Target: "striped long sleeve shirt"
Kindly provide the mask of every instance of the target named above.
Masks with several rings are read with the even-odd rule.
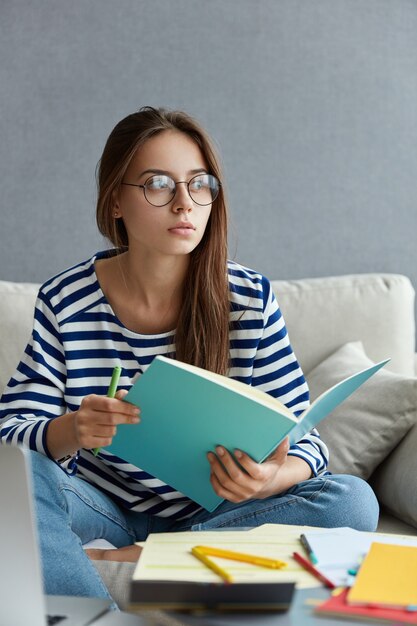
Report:
[[[36,301],[32,334],[23,356],[1,399],[0,408],[0,442],[15,445],[23,445],[51,457],[47,446],[46,433],[52,419],[79,408],[82,400],[88,394],[106,394],[113,367],[118,364],[123,368],[119,387],[128,389],[137,375],[144,372],[156,355],[175,356],[175,331],[152,335],[144,335],[127,329],[116,316],[100,287],[95,271],[95,261],[108,255],[106,250],[52,278],[41,287]],[[268,280],[258,273],[229,260],[228,269],[230,301],[230,377],[259,388],[281,401],[298,416],[307,407],[309,402],[308,387],[291,347],[282,315]],[[103,449],[96,458],[91,450],[81,449],[72,459],[61,463],[67,473],[76,473],[108,494],[120,505],[134,511],[178,519],[192,516],[200,507],[181,493],[143,470],[115,457]],[[315,475],[325,472],[328,461],[328,450],[314,429],[289,450],[289,454],[303,458]]]

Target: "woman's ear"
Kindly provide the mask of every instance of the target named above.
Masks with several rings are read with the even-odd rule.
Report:
[[[112,214],[115,219],[122,217],[118,198],[118,194],[114,191],[112,193]]]

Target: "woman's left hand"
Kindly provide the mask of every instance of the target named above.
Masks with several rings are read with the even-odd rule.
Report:
[[[217,446],[215,453],[209,452],[207,456],[211,467],[211,483],[216,494],[226,500],[237,503],[252,499],[263,499],[287,489],[286,480],[280,486],[280,471],[287,461],[287,455],[289,448],[289,442],[287,437],[262,464],[254,462],[247,454],[239,450],[234,450],[234,457],[223,446]]]

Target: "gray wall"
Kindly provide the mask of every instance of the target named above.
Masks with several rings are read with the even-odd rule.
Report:
[[[1,213],[0,279],[39,282],[104,247],[94,223],[95,168],[108,133],[119,119],[146,104],[183,108],[201,119],[215,138],[223,156],[232,215],[231,256],[273,278],[292,278],[362,272],[397,272],[407,274],[417,286],[417,1],[411,0],[73,0],[0,0],[0,145]]]

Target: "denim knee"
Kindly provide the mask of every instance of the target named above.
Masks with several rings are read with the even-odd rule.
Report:
[[[60,466],[51,459],[42,453],[30,450],[28,454],[30,465],[35,496],[49,497],[53,493],[58,493],[58,486],[70,478]]]
[[[331,482],[334,493],[334,501],[333,506],[335,518],[335,526],[347,525],[357,530],[366,531],[375,531],[377,527],[379,516],[379,505],[376,497],[370,485],[364,480],[358,477],[350,475],[339,474],[326,477]],[[344,519],[349,520],[348,525],[339,521]]]

